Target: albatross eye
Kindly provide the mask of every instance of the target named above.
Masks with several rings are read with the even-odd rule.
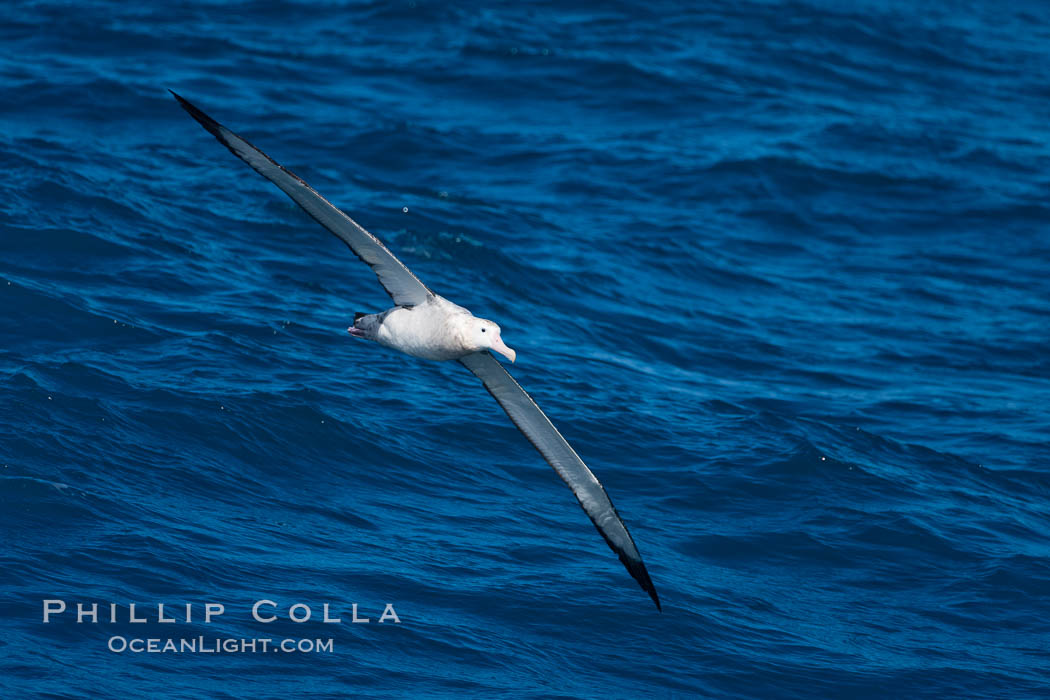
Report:
[[[482,333],[486,332],[486,328],[482,328],[481,331]]]

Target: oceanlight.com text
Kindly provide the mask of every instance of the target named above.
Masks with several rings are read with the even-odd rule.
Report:
[[[333,639],[286,638],[282,639],[264,638],[227,638],[202,636],[187,638],[149,638],[127,637],[116,635],[109,638],[107,645],[109,651],[116,653],[308,653],[332,653],[334,648]]]

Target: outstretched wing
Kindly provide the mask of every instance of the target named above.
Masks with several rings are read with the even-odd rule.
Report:
[[[248,142],[213,119],[179,95],[171,91],[182,107],[224,146],[283,191],[314,219],[345,242],[358,257],[372,268],[382,285],[397,305],[410,306],[423,303],[432,292],[374,236],[364,229],[313,189],[304,181]]]
[[[597,529],[634,578],[649,595],[660,610],[660,603],[657,593],[635,544],[602,485],[534,401],[489,352],[483,351],[462,357],[459,361],[478,377],[516,425],[568,485]]]

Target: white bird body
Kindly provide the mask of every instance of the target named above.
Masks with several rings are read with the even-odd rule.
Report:
[[[443,361],[458,360],[479,379],[521,431],[571,489],[588,517],[634,578],[660,609],[660,600],[635,543],[600,482],[528,394],[488,351],[496,351],[514,362],[516,354],[502,342],[499,326],[437,295],[425,285],[376,238],[296,176],[242,138],[173,92],[182,107],[223,145],[292,198],[307,213],[344,242],[364,262],[369,265],[396,305],[381,314],[356,314],[350,334],[420,358]]]
[[[375,341],[381,345],[424,359],[441,361],[456,360],[472,353],[491,348],[514,361],[516,354],[503,344],[499,327],[490,321],[477,318],[468,310],[432,292],[423,303],[412,306],[395,306],[380,314],[358,316],[348,332],[353,336]]]

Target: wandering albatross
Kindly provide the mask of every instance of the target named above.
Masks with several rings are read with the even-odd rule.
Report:
[[[660,600],[634,541],[600,482],[532,399],[488,350],[496,351],[513,362],[517,354],[502,342],[499,326],[435,294],[375,237],[291,172],[171,90],[179,105],[231,152],[278,187],[315,220],[346,243],[353,252],[372,269],[396,306],[378,314],[356,314],[348,333],[427,360],[457,360],[478,377],[514,423],[569,486],[593,524],[630,573],[660,610]]]

